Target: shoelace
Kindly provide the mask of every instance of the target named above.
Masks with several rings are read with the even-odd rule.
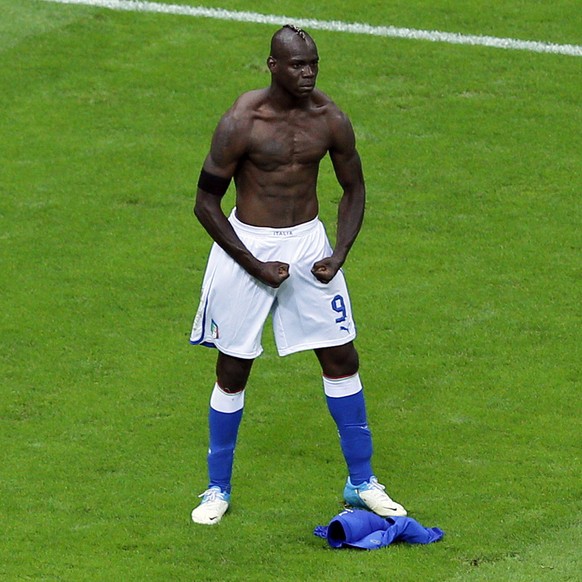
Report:
[[[383,491],[385,490],[385,486],[381,484],[377,481],[377,479],[372,478],[371,480],[370,478],[369,484],[370,488],[373,488],[378,490]]]
[[[224,500],[223,492],[218,489],[214,488],[209,488],[197,497],[203,498],[203,503],[209,502],[213,502],[219,500]]]

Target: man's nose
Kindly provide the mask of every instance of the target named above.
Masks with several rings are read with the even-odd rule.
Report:
[[[314,70],[312,66],[308,65],[307,65],[303,67],[302,72],[303,76],[306,77],[313,77],[314,75]]]

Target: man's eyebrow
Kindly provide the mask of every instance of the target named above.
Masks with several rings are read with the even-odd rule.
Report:
[[[296,63],[318,62],[320,61],[319,57],[317,57],[310,59],[299,57],[291,57],[290,60],[291,62]]]

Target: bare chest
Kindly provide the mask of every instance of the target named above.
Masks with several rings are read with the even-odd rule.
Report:
[[[254,123],[250,141],[248,155],[252,163],[267,170],[274,169],[279,166],[296,165],[309,165],[318,163],[327,153],[329,146],[329,136],[326,124],[321,118],[307,118],[298,120],[258,120]]]

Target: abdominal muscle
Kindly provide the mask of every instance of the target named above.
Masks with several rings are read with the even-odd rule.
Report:
[[[286,167],[280,167],[273,171],[265,172],[260,170],[247,161],[240,169],[235,177],[237,217],[242,222],[253,226],[278,228],[293,226],[307,222],[315,218],[318,214],[318,203],[316,189],[318,165],[310,165],[293,164]]]

